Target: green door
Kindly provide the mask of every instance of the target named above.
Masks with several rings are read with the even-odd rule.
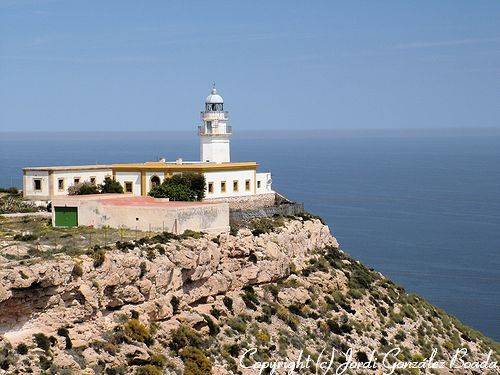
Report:
[[[55,223],[56,227],[73,227],[78,226],[78,216],[77,207],[54,207],[55,213]]]

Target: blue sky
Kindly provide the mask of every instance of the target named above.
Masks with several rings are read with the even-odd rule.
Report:
[[[213,80],[223,95],[235,129],[311,129],[500,127],[500,1],[495,1],[292,1],[114,1],[0,0],[0,130],[40,131],[87,130],[192,130],[199,119],[199,112]]]

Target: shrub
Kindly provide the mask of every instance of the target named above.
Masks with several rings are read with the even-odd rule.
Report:
[[[6,193],[10,194],[15,195],[19,194],[19,190],[15,187],[11,187],[9,188],[0,188],[0,193]]]
[[[99,267],[104,263],[105,259],[105,251],[102,249],[98,249],[91,254],[91,255],[94,260],[93,264],[95,268]]]
[[[221,311],[214,306],[212,306],[210,312],[210,314],[216,318],[217,319],[219,319],[221,315]]]
[[[258,297],[253,288],[251,285],[244,287],[244,294],[240,295],[247,307],[253,310],[257,309],[256,305],[259,305],[260,303],[258,299]]]
[[[271,316],[276,314],[276,308],[270,305],[264,305],[262,308],[262,314],[256,318],[256,320],[262,323],[271,323]]]
[[[406,336],[405,332],[401,330],[399,330],[394,337],[398,342],[399,343],[400,343],[405,340]]]
[[[164,180],[162,184],[153,187],[149,193],[150,196],[158,198],[168,198],[175,201],[201,201],[204,197],[206,184],[204,174],[189,172],[187,173],[178,174]]]
[[[184,363],[184,375],[210,375],[212,372],[212,364],[203,351],[197,348],[191,347],[185,347],[181,352],[181,357]]]
[[[267,330],[263,329],[258,331],[254,335],[259,345],[261,345],[269,343],[270,339],[270,336]]]
[[[17,234],[14,236],[14,240],[23,241],[32,241],[37,239],[38,237],[37,235],[30,233],[28,234]]]
[[[236,317],[238,318],[234,318],[227,321],[227,325],[238,332],[242,334],[243,334],[246,332],[247,326],[246,321],[241,317]]]
[[[104,180],[103,185],[102,183],[99,187],[101,193],[124,193],[123,188],[121,184],[115,180],[107,176]]]
[[[375,281],[375,277],[373,273],[365,267],[358,262],[351,262],[351,272],[348,283],[350,289],[357,289],[361,290],[365,289],[369,289],[374,281]]]
[[[345,333],[349,333],[352,331],[352,327],[346,323],[339,323],[331,319],[330,319],[326,321],[326,322],[331,332],[339,335],[343,335]]]
[[[283,217],[269,218],[263,217],[265,218],[254,219],[251,223],[250,227],[254,236],[258,236],[262,234],[268,233],[273,231],[277,228],[284,226],[284,221]]]
[[[148,365],[144,365],[137,368],[136,373],[138,375],[161,375],[164,373],[159,368],[153,365],[147,364]]]
[[[69,336],[69,332],[67,328],[63,327],[61,327],[57,330],[57,334],[65,338],[66,344],[65,348],[69,350],[70,349],[72,349],[72,342]]]
[[[130,319],[125,323],[124,327],[124,334],[131,339],[135,341],[142,342],[148,344],[152,342],[152,340],[149,329],[141,323],[140,323],[138,319]]]
[[[75,264],[72,271],[72,276],[76,278],[77,277],[81,277],[83,274],[83,269],[80,264]]]
[[[238,234],[239,229],[238,227],[234,225],[230,225],[230,235],[235,236]]]
[[[89,182],[82,182],[84,183],[80,183],[70,186],[68,189],[68,194],[71,195],[80,195],[99,194],[100,192],[98,186]]]
[[[233,302],[232,298],[225,296],[223,299],[223,303],[228,310],[231,311],[233,310]]]
[[[141,279],[146,275],[147,271],[147,267],[146,262],[142,261],[144,262],[141,262],[139,267],[140,269],[140,273],[139,278],[141,278]]]
[[[276,313],[277,317],[284,321],[292,330],[296,330],[299,322],[298,318],[292,314],[285,308],[281,306],[278,306]]]
[[[16,348],[16,352],[21,355],[24,355],[28,353],[28,346],[26,344],[22,343],[20,343]]]
[[[172,306],[173,312],[173,314],[177,314],[179,310],[180,300],[178,297],[174,296],[173,296],[170,302]]]
[[[163,368],[167,365],[168,361],[166,357],[164,355],[160,354],[153,354],[149,359],[149,364],[150,364],[159,368]]]
[[[169,347],[176,352],[178,352],[183,348],[189,346],[198,348],[202,346],[204,342],[201,335],[197,332],[186,326],[182,325],[171,333],[171,341]]]
[[[216,336],[220,331],[220,329],[218,325],[207,315],[203,315],[203,317],[209,328],[209,334],[212,336]]]
[[[50,339],[45,334],[41,333],[38,333],[34,335],[34,339],[37,346],[38,347],[43,350],[47,352],[50,349],[51,343]]]
[[[265,286],[265,290],[267,291],[276,299],[278,296],[280,289],[276,284],[270,284]]]

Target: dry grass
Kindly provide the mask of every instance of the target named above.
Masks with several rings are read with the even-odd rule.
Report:
[[[71,254],[76,254],[92,248],[96,245],[103,246],[111,245],[118,241],[129,241],[145,237],[153,236],[158,233],[137,231],[124,229],[82,227],[66,228],[58,228],[52,227],[50,220],[45,218],[36,217],[6,218],[0,217],[0,255],[2,255],[4,249],[14,244],[24,245],[28,247],[29,251],[28,256],[23,256],[18,260],[26,259],[38,256],[43,256],[43,252],[51,253],[58,252],[67,252]],[[26,241],[19,240],[27,237]],[[10,257],[14,261],[16,257]]]

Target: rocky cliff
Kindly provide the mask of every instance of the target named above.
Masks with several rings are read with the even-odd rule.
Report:
[[[105,248],[97,247],[85,254],[72,255],[61,253],[49,258],[37,257],[20,260],[2,259],[0,273],[0,373],[109,374],[150,374],[173,373],[200,374],[259,373],[258,364],[308,357],[312,360],[297,373],[313,373],[322,356],[336,350],[332,368],[348,361],[350,348],[356,362],[378,362],[373,368],[349,370],[350,373],[374,373],[383,368],[382,363],[419,362],[433,355],[436,360],[450,361],[458,350],[466,348],[463,361],[483,363],[489,351],[492,360],[498,360],[498,345],[477,333],[415,295],[410,295],[377,272],[368,269],[342,252],[328,228],[318,218],[306,217],[265,219],[246,228],[216,237],[196,233],[174,236],[167,233],[131,242],[119,242]],[[436,373],[484,373],[485,369],[462,369],[435,369]],[[404,369],[399,373],[418,373],[419,369]]]

